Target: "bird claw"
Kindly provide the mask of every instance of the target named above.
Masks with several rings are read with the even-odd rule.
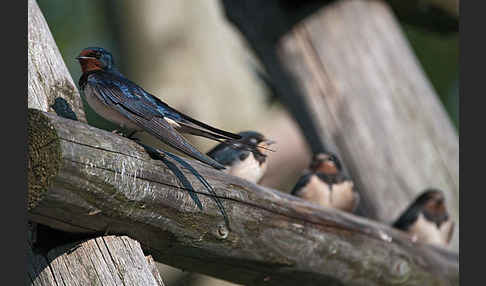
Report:
[[[135,130],[127,134],[126,131],[117,129],[110,131],[114,134],[116,134],[123,137],[139,142],[141,140],[137,138],[132,137],[134,136],[134,135],[137,131]]]
[[[111,133],[119,135],[125,137],[124,133],[120,130],[116,129],[114,130],[112,130]]]

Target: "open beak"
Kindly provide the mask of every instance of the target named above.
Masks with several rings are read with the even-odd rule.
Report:
[[[273,152],[275,152],[276,151],[268,148],[271,145],[276,143],[276,141],[272,140],[271,140],[266,139],[264,140],[257,145],[258,148],[260,148]]]
[[[269,146],[276,143],[276,141],[272,140],[265,139],[262,143],[267,146]]]

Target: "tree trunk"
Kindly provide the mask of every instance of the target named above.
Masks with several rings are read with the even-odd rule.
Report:
[[[275,190],[267,189],[202,165],[192,160],[188,160],[213,187],[223,204],[230,219],[230,229],[226,228],[222,216],[210,197],[188,171],[183,169],[185,175],[195,189],[205,209],[200,212],[189,196],[188,191],[160,161],[151,159],[141,147],[131,140],[78,122],[35,110],[29,110],[29,163],[29,178],[34,177],[37,169],[47,170],[42,175],[50,180],[37,179],[29,192],[29,216],[32,221],[65,231],[91,233],[109,232],[126,234],[138,241],[157,261],[187,270],[207,274],[235,282],[256,285],[285,285],[327,283],[331,285],[387,285],[400,282],[409,285],[458,285],[458,255],[442,249],[418,243],[413,243],[407,235],[384,225],[335,210],[329,210]]]

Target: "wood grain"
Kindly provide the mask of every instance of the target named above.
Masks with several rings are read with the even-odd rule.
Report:
[[[225,228],[221,214],[202,186],[187,170],[182,169],[198,193],[204,208],[200,212],[186,191],[162,162],[151,159],[139,145],[130,140],[85,124],[36,110],[29,110],[30,117],[38,119],[40,113],[55,132],[58,139],[47,145],[58,145],[61,155],[59,159],[33,161],[31,165],[46,164],[59,160],[61,165],[34,208],[28,211],[31,220],[61,230],[74,232],[123,234],[139,241],[143,249],[159,262],[190,271],[202,273],[238,283],[256,285],[314,285],[318,284],[335,285],[459,285],[458,255],[440,248],[413,242],[403,233],[381,224],[349,214],[320,207],[275,190],[265,188],[207,167],[192,160],[187,159],[211,184],[222,201],[230,219],[230,229]],[[36,142],[36,136],[32,134],[29,142]],[[49,149],[40,146],[38,152]]]
[[[164,285],[152,259],[145,257],[139,243],[127,236],[103,236],[80,243],[74,243],[58,247],[49,251],[47,255],[35,254],[29,247],[28,256],[28,285],[42,286],[63,285],[145,285],[160,286]]]

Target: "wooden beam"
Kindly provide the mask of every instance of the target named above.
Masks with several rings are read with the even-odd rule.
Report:
[[[403,233],[384,225],[343,212],[322,208],[276,190],[268,189],[204,166],[192,160],[186,160],[210,182],[223,204],[230,219],[230,229],[226,228],[222,216],[211,198],[199,182],[186,169],[182,170],[197,192],[205,209],[200,211],[189,196],[188,192],[168,168],[160,161],[151,159],[138,144],[125,138],[87,125],[81,122],[65,119],[49,113],[29,109],[29,177],[35,180],[29,183],[30,220],[58,229],[72,232],[125,234],[140,242],[143,248],[157,261],[183,269],[206,274],[238,283],[257,285],[313,285],[321,283],[332,285],[391,285],[397,283],[423,285],[459,285],[458,255],[436,247],[413,242]]]

